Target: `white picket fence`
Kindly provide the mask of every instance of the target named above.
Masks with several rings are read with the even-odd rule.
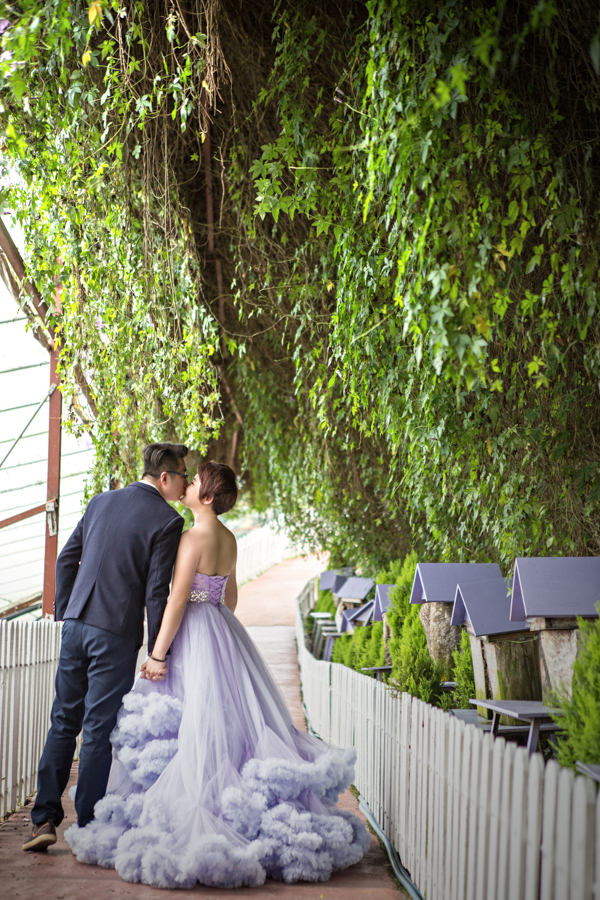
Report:
[[[526,749],[486,733],[407,694],[395,699],[384,684],[340,665],[316,660],[305,646],[302,617],[313,604],[315,589],[311,581],[298,598],[296,628],[303,698],[312,729],[325,740],[340,746],[356,746],[357,755],[355,784],[421,894],[428,900],[600,900],[600,800],[593,782],[551,761],[546,764],[538,753],[529,758]]]
[[[50,711],[54,696],[54,678],[60,650],[61,625],[48,620],[36,621],[15,621],[0,621],[0,820],[9,812],[20,806],[35,789],[38,762],[43,748],[49,723]]]
[[[61,624],[49,620],[23,621],[17,619],[10,621],[0,620],[0,821],[8,814],[23,804],[36,788],[37,767],[43,748],[50,720],[50,712],[54,696],[54,679],[60,651]],[[238,540],[237,580],[241,585],[297,552],[283,531],[278,532],[272,524],[267,524]],[[138,657],[138,669],[145,656],[145,644]]]
[[[278,530],[275,524],[268,522],[267,524],[248,533],[238,540],[238,556],[236,569],[238,585],[242,585],[258,576],[273,566],[302,551],[292,545],[284,530]]]

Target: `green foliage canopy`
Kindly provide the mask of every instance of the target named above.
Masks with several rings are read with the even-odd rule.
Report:
[[[600,335],[598,326],[599,38],[597,10],[591,0],[473,3],[385,0],[296,7],[265,1],[241,12],[232,0],[164,9],[140,0],[128,4],[22,0],[17,9],[5,3],[0,117],[6,158],[20,179],[8,197],[27,236],[29,272],[48,297],[60,279],[65,301],[53,320],[63,334],[63,373],[68,394],[82,372],[96,394],[99,473],[132,477],[144,439],[174,436],[237,463],[255,505],[283,510],[293,530],[349,562],[376,567],[414,547],[431,558],[511,561],[516,554],[599,553]],[[210,251],[208,190],[212,182],[216,252]]]
[[[312,330],[312,352],[296,355],[296,391],[312,405],[310,441],[320,439],[329,456],[380,453],[378,478],[359,470],[355,487],[364,498],[373,492],[382,504],[366,503],[373,527],[392,518],[401,535],[403,513],[409,511],[413,542],[437,559],[511,559],[520,553],[598,553],[598,339],[598,79],[592,18],[584,3],[560,9],[551,0],[535,5],[369,2],[369,31],[359,28],[354,50],[336,88],[337,107],[325,117],[323,96],[304,73],[304,56],[293,52],[304,43],[313,58],[322,54],[318,31],[299,13],[281,14],[277,64],[264,102],[277,102],[281,132],[252,166],[259,215],[276,221],[302,215],[311,227],[284,287],[295,298],[302,329]],[[326,327],[320,328],[313,295],[335,290],[335,306]],[[313,465],[318,452],[312,446],[304,454]],[[269,460],[277,459],[277,450],[269,443]]]
[[[211,360],[220,339],[209,312],[195,301],[202,285],[187,212],[177,208],[175,164],[166,147],[174,121],[198,156],[204,126],[201,115],[187,116],[194,102],[199,105],[202,80],[214,81],[202,54],[208,40],[204,34],[182,35],[174,14],[157,34],[150,10],[142,3],[88,4],[49,0],[42,4],[25,0],[17,8],[6,7],[11,26],[4,31],[0,89],[0,116],[4,131],[5,174],[12,187],[4,194],[25,234],[28,272],[44,297],[54,298],[57,282],[62,285],[61,304],[53,304],[49,324],[60,334],[62,386],[68,399],[78,407],[78,383],[85,378],[95,397],[96,490],[105,485],[108,474],[126,478],[136,473],[140,446],[149,439],[174,435],[193,446],[202,446],[219,427],[217,380]]]

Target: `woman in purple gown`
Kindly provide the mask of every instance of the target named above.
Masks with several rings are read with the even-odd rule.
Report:
[[[201,465],[182,500],[193,512],[195,525],[183,534],[176,562],[171,593],[156,644],[131,692],[125,697],[113,735],[113,763],[106,796],[96,804],[94,820],[83,828],[73,825],[64,834],[78,860],[114,869],[126,880],[166,888],[189,888],[198,883],[221,888],[262,885],[267,876],[288,882],[328,880],[332,872],[358,862],[371,842],[362,821],[336,806],[337,796],[351,784],[356,751],[337,749],[296,729],[280,692],[260,654],[234,614],[237,601],[235,538],[216,517],[233,508],[238,494],[232,469],[212,462]]]

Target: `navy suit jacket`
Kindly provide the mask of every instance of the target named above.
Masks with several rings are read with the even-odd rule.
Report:
[[[134,640],[140,646],[143,641],[144,606],[148,613],[148,647],[151,651],[157,636],[168,596],[173,567],[184,522],[183,518],[169,505],[151,484],[139,482],[122,489],[99,494],[92,498],[84,514],[58,557],[56,572],[55,616],[56,621],[73,618]]]

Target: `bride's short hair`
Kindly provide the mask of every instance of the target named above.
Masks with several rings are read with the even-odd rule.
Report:
[[[212,508],[216,515],[220,515],[229,511],[234,507],[237,500],[238,491],[235,473],[228,465],[209,460],[198,467],[198,472],[200,484],[199,495],[200,501],[213,496]]]

